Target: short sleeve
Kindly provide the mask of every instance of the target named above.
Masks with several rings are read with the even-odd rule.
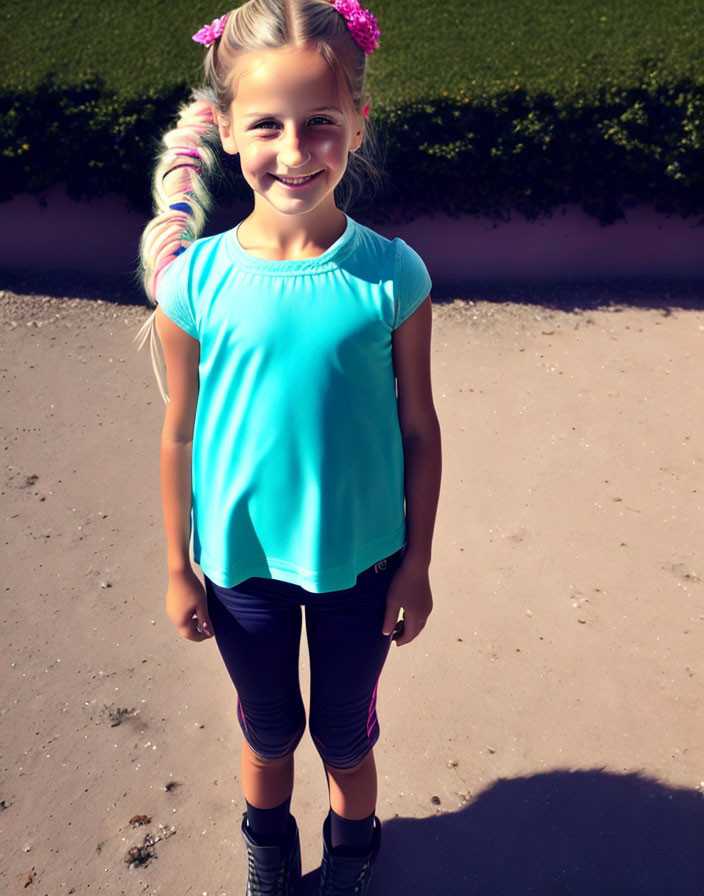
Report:
[[[401,239],[394,240],[396,248],[394,286],[394,293],[395,313],[393,330],[401,325],[422,303],[429,293],[431,288],[431,280],[425,264],[419,255]]]
[[[157,286],[157,300],[164,313],[183,330],[193,337],[197,339],[199,334],[192,301],[190,297],[191,292],[190,287],[189,266],[186,258],[190,253],[186,252],[179,256],[165,268],[159,279]]]

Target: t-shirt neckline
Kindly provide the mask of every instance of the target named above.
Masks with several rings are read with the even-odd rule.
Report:
[[[237,268],[255,271],[261,274],[296,274],[304,272],[317,272],[334,269],[352,248],[355,229],[355,221],[345,214],[346,224],[345,229],[339,238],[333,243],[319,256],[304,259],[284,260],[263,259],[250,254],[239,243],[237,233],[243,221],[227,232],[227,247],[230,255]]]

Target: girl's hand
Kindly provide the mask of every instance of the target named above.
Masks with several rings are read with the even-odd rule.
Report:
[[[200,641],[210,638],[214,634],[207,610],[207,603],[204,589],[194,572],[190,570],[170,573],[166,601],[167,614],[177,629],[182,638],[193,641]]]
[[[384,635],[391,634],[397,645],[402,646],[411,642],[422,630],[433,606],[429,577],[428,566],[422,563],[417,564],[407,554],[393,577],[388,589],[386,603],[386,612],[382,629]],[[398,621],[399,611],[403,610],[403,617]]]

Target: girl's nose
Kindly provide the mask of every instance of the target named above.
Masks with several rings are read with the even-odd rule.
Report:
[[[302,167],[310,158],[310,153],[306,150],[302,136],[294,127],[283,132],[281,145],[279,151],[279,161],[284,165],[290,168]]]

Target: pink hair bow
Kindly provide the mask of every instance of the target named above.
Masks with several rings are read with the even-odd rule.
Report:
[[[212,24],[203,26],[192,38],[195,42],[201,43],[206,46],[210,46],[215,40],[221,36],[225,28],[228,12],[226,14],[213,20]]]

